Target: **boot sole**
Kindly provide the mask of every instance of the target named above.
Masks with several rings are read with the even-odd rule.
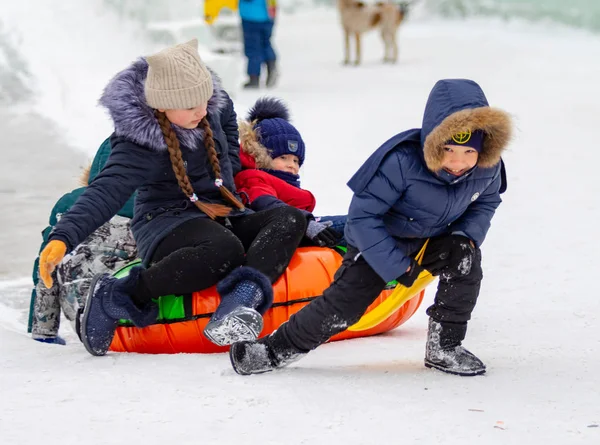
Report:
[[[453,371],[426,360],[425,361],[425,367],[438,370],[448,374],[456,375],[461,376],[475,376],[485,374],[486,368],[471,372],[461,372]]]
[[[96,356],[104,356],[107,351],[100,353],[93,348],[88,341],[87,335],[84,334],[87,332],[87,322],[91,305],[92,307],[91,301],[98,280],[104,276],[100,274],[95,276],[90,285],[88,297],[84,308],[83,315],[81,322],[81,327],[80,338],[85,348],[91,355]]]
[[[259,312],[253,309],[245,307],[238,307],[220,321],[208,323],[204,330],[204,335],[213,343],[219,346],[227,346],[239,341],[253,341],[257,339],[263,328],[263,319]]]
[[[84,308],[78,308],[77,313],[76,311],[75,326],[75,330],[78,337],[81,342],[83,342],[82,337],[82,319],[84,311]]]
[[[255,374],[260,374],[270,372],[276,368],[263,369],[257,370],[254,369],[250,370],[243,367],[239,365],[238,360],[233,357],[238,356],[238,347],[245,348],[246,344],[241,344],[232,344],[229,352],[229,356],[232,367],[236,373],[243,376]]]
[[[245,370],[239,367],[238,367],[236,359],[234,359],[234,357],[237,353],[237,351],[236,351],[238,347],[242,347],[244,345],[232,344],[230,349],[229,352],[229,356],[232,367],[236,373],[243,376],[251,374]]]

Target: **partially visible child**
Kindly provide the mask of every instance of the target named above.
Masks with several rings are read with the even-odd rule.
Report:
[[[137,255],[137,249],[130,228],[130,220],[133,215],[133,196],[113,218],[98,229],[62,260],[53,274],[53,283],[48,289],[38,275],[38,267],[39,257],[35,259],[33,274],[34,288],[32,294],[29,329],[33,339],[41,342],[57,344],[66,344],[59,334],[61,311],[69,322],[76,324],[77,310],[84,305],[92,278],[98,273],[113,273],[135,259]],[[110,142],[108,138],[100,147],[90,168],[85,171],[81,181],[85,185],[62,196],[52,210],[49,220],[49,226],[42,232],[43,240],[40,251],[46,246],[50,233],[63,214],[67,213],[71,207],[89,184],[97,175],[103,167],[110,154]]]
[[[285,366],[357,322],[388,282],[396,278],[405,287],[411,286],[423,268],[440,277],[434,304],[426,310],[430,317],[425,354],[425,366],[453,374],[468,376],[483,374],[487,369],[481,360],[461,345],[479,294],[482,277],[480,246],[484,241],[496,209],[501,203],[500,194],[504,187],[501,153],[509,142],[512,128],[510,117],[503,111],[490,107],[481,87],[471,79],[440,80],[431,91],[425,110],[422,128],[409,130],[395,136],[378,149],[347,183],[354,193],[350,206],[346,231],[348,251],[330,287],[319,297],[295,314],[274,333],[259,340],[235,343],[229,351],[233,367],[240,374],[261,373]],[[418,264],[413,258],[429,238],[422,264]]]
[[[235,176],[236,187],[247,205],[257,211],[287,205],[298,208],[304,212],[308,221],[306,236],[314,245],[332,247],[336,245],[346,245],[343,236],[346,220],[346,215],[334,216],[314,217],[311,212],[315,209],[316,201],[314,195],[309,191],[300,187],[299,171],[305,160],[305,145],[300,133],[289,121],[290,117],[288,109],[282,101],[275,98],[265,97],[258,100],[248,113],[247,121],[239,121],[242,171]]]

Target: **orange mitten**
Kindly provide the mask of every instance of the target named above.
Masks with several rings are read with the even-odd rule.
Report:
[[[46,246],[40,254],[39,269],[40,276],[47,288],[51,288],[53,281],[51,275],[52,273],[65,256],[67,248],[66,244],[62,241],[58,240],[51,240]]]

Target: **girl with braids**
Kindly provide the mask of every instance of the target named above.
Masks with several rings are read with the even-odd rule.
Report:
[[[306,221],[299,209],[284,207],[256,213],[244,206],[236,195],[233,177],[240,169],[237,122],[231,99],[221,87],[218,79],[202,62],[197,51],[197,41],[193,40],[139,60],[111,80],[99,102],[108,109],[116,129],[111,138],[112,151],[104,168],[51,233],[48,244],[40,256],[40,275],[46,286],[52,286],[51,273],[63,257],[118,211],[133,192],[137,191],[131,228],[145,266],[133,268],[127,278],[117,279],[107,274],[97,275],[91,285],[82,320],[81,337],[86,349],[93,355],[104,355],[108,350],[119,319],[128,319],[141,328],[156,321],[158,309],[155,300],[162,295],[191,293],[216,284],[222,301],[205,329],[206,337],[218,345],[227,345],[240,340],[256,339],[262,328],[262,314],[271,306],[273,297],[272,284],[285,270],[305,231]]]

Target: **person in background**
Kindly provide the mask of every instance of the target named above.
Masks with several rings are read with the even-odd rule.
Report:
[[[247,60],[247,73],[249,77],[248,82],[243,85],[244,88],[253,89],[260,87],[260,77],[262,65],[265,64],[267,69],[266,87],[274,87],[278,78],[278,71],[276,65],[277,57],[271,43],[271,39],[273,30],[277,7],[276,0],[239,0],[239,13],[242,21],[242,25],[244,44],[244,49]]]

